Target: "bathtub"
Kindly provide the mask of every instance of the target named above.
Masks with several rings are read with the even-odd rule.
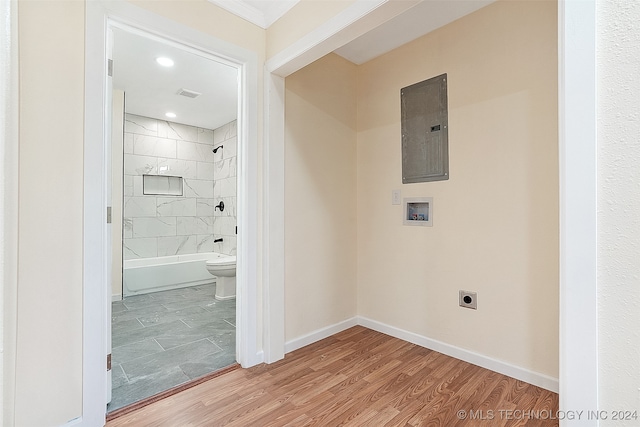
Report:
[[[125,260],[123,274],[123,295],[127,296],[187,287],[192,286],[214,283],[216,278],[209,273],[206,268],[206,261],[210,259],[224,257],[228,255],[212,252],[206,253],[168,256],[152,258]]]

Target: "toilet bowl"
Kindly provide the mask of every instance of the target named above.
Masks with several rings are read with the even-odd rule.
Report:
[[[218,300],[223,300],[235,298],[236,294],[236,256],[219,255],[221,256],[207,260],[206,267],[209,273],[217,278],[216,281],[216,287],[215,298]]]

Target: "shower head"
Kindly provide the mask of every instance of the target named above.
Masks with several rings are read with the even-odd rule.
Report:
[[[217,153],[218,150],[223,148],[223,145],[221,145],[217,147],[212,150],[214,152],[212,153]]]

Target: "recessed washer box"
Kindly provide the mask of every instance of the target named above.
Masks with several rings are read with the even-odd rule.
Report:
[[[424,197],[420,198],[403,198],[403,224],[405,225],[426,226],[431,227],[433,218],[433,197]]]

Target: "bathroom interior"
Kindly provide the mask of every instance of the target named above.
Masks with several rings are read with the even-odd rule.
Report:
[[[236,305],[235,301],[237,236],[237,153],[238,69],[217,59],[121,27],[113,29],[113,94],[111,180],[112,299],[111,314],[111,399],[106,411],[111,412],[236,363]]]

